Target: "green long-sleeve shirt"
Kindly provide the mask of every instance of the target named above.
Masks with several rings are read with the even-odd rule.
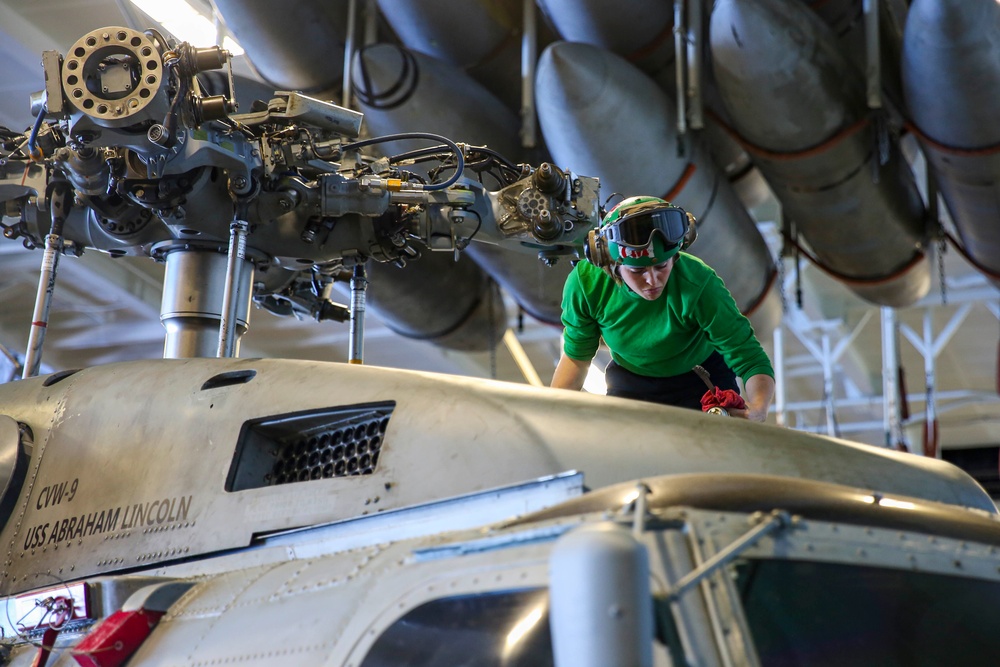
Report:
[[[588,361],[595,355],[602,337],[609,348],[613,359],[627,370],[644,376],[665,377],[688,372],[717,349],[734,373],[745,380],[757,374],[774,375],[770,361],[754,334],[751,324],[740,312],[732,296],[716,272],[699,259],[683,252],[678,254],[664,290],[656,300],[647,301],[623,284],[619,285],[603,271],[589,262],[580,261],[565,282],[562,304],[562,316],[565,354],[575,360]]]

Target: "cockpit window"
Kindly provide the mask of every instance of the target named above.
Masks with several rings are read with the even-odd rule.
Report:
[[[548,615],[548,591],[541,589],[465,595],[434,600],[415,608],[399,619],[380,636],[362,663],[362,667],[546,667],[554,665]]]
[[[749,560],[737,565],[737,582],[753,638],[763,667],[869,665],[883,667],[936,667],[942,665],[995,665],[1000,654],[1000,634],[996,630],[996,620],[1000,612],[1000,582],[905,570],[827,563],[780,560]]]

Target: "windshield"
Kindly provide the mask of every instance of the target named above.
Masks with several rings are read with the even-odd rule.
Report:
[[[993,581],[886,568],[787,560],[746,560],[736,566],[737,584],[750,628],[763,667],[822,666],[922,667],[996,665],[1000,655],[1000,634],[997,630],[997,619],[1000,614],[1000,584]]]
[[[523,590],[458,596],[434,600],[409,611],[381,635],[364,660],[363,667],[552,667],[553,660],[548,620],[548,594],[546,590]]]

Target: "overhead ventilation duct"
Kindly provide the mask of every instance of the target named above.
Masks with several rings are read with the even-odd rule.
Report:
[[[675,4],[658,0],[633,0],[621,3],[610,3],[605,0],[586,0],[576,3],[568,3],[557,0],[538,0],[539,5],[564,41],[585,43],[618,54],[644,72],[664,90],[670,98],[676,100],[677,84],[676,44],[674,30]],[[771,197],[767,184],[747,153],[716,123],[711,114],[704,114],[702,127],[692,128],[706,143],[718,167],[722,169],[740,200],[748,208],[759,206]],[[687,73],[686,98],[700,85],[698,92],[707,108],[720,115],[724,113],[711,88],[708,69],[701,65],[704,41],[694,43],[685,37],[685,67],[690,64],[691,68]],[[700,14],[688,17],[688,29],[692,31],[707,23]]]
[[[1000,287],[1000,121],[1000,5],[994,0],[915,0],[910,9],[904,38],[903,77],[906,106],[916,134],[951,216],[962,245],[977,266]]]
[[[768,336],[780,320],[781,306],[774,288],[775,263],[757,227],[698,138],[690,136],[683,156],[678,153],[675,105],[655,83],[621,57],[585,43],[557,42],[546,49],[539,60],[536,87],[540,126],[555,160],[601,179],[602,198],[617,192],[622,196],[649,195],[662,197],[685,208],[697,217],[699,238],[690,251],[711,265],[725,281],[741,310],[749,315],[759,336]]]
[[[422,131],[444,135],[453,140],[476,145],[483,145],[516,162],[522,150],[517,143],[518,123],[516,116],[495,97],[458,68],[428,56],[393,45],[377,44],[365,48],[357,54],[352,75],[357,96],[371,132],[378,135]],[[506,289],[525,311],[546,323],[560,322],[562,285],[570,269],[568,261],[559,261],[552,267],[544,267],[534,252],[519,252],[472,242],[465,252]],[[500,184],[486,174],[481,177],[488,188],[499,189]],[[475,178],[476,174],[469,170],[466,175]]]
[[[930,289],[930,270],[922,249],[926,237],[923,204],[908,165],[888,133],[880,135],[868,116],[865,79],[838,47],[831,29],[802,3],[783,0],[717,0],[711,18],[711,50],[715,79],[735,126],[782,205],[821,265],[865,300],[879,305],[899,307],[912,304]],[[880,156],[879,139],[886,153]]]
[[[309,0],[212,0],[228,29],[243,48],[254,69],[264,80],[279,90],[301,91],[317,95],[335,90],[342,79],[349,0],[329,0],[322,2]]]
[[[674,3],[659,0],[630,0],[626,2],[608,2],[604,0],[579,0],[570,4],[560,0],[535,0],[564,41],[585,43],[618,54],[645,72],[654,74],[672,66],[674,59]]]
[[[879,57],[878,63],[882,95],[886,95],[887,100],[898,109],[902,107],[902,89],[900,67],[900,59],[903,37],[903,25],[906,16],[908,0],[880,0],[874,3],[855,0],[801,0],[803,4],[812,9],[823,22],[828,25],[836,37],[840,51],[863,72],[869,65],[867,47],[865,4],[877,9]]]
[[[639,0],[621,3],[610,3],[605,0],[586,0],[576,3],[568,3],[555,0],[538,0],[538,5],[565,41],[589,44],[621,56],[644,72],[671,97],[677,98],[677,68],[675,60],[674,4],[660,0]],[[748,154],[709,116],[704,117],[704,128],[695,128],[707,144],[717,165],[723,170],[744,206],[752,209],[771,197],[767,185]],[[701,91],[707,107],[712,107],[711,77],[707,62],[705,70],[690,73],[704,87]],[[703,45],[691,43],[685,38],[685,47],[691,51]],[[698,8],[698,3],[688,3],[688,12]],[[697,25],[690,17],[689,23]]]
[[[449,252],[440,257],[426,251],[423,258],[401,270],[394,266],[372,265],[369,272],[371,282],[370,307],[391,329],[405,336],[427,340],[441,346],[461,350],[486,350],[507,326],[501,300],[492,298],[495,290],[471,258],[461,256],[455,261]],[[341,79],[348,3],[342,0],[327,3],[296,0],[277,2],[254,0],[249,2],[222,0],[215,3],[226,24],[246,51],[254,67],[277,89],[319,91],[331,88]],[[378,131],[365,119],[370,131]]]
[[[520,109],[522,101],[521,65],[524,0],[378,0],[378,5],[386,20],[402,43],[409,48],[460,68],[495,95],[510,109]],[[540,25],[538,40],[542,44],[547,44],[554,38]]]
[[[470,352],[488,351],[499,344],[507,324],[503,300],[496,283],[492,281],[470,260],[463,258],[456,262],[450,253],[424,252],[422,257],[401,269],[391,264],[368,263],[370,285],[367,296],[370,305],[388,327],[402,336],[430,342],[445,348]]]

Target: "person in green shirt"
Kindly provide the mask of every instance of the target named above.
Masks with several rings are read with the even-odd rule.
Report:
[[[632,197],[622,202],[606,215],[599,230],[592,231],[588,243],[588,261],[580,261],[565,281],[562,303],[563,351],[552,378],[551,387],[580,390],[602,338],[610,350],[612,359],[606,370],[607,394],[701,410],[706,384],[694,367],[701,366],[717,388],[739,392],[736,376],[744,380],[746,407],[729,409],[729,415],[764,422],[774,393],[774,372],[769,358],[720,277],[700,259],[681,250],[693,241],[694,219],[684,210],[656,197]]]

